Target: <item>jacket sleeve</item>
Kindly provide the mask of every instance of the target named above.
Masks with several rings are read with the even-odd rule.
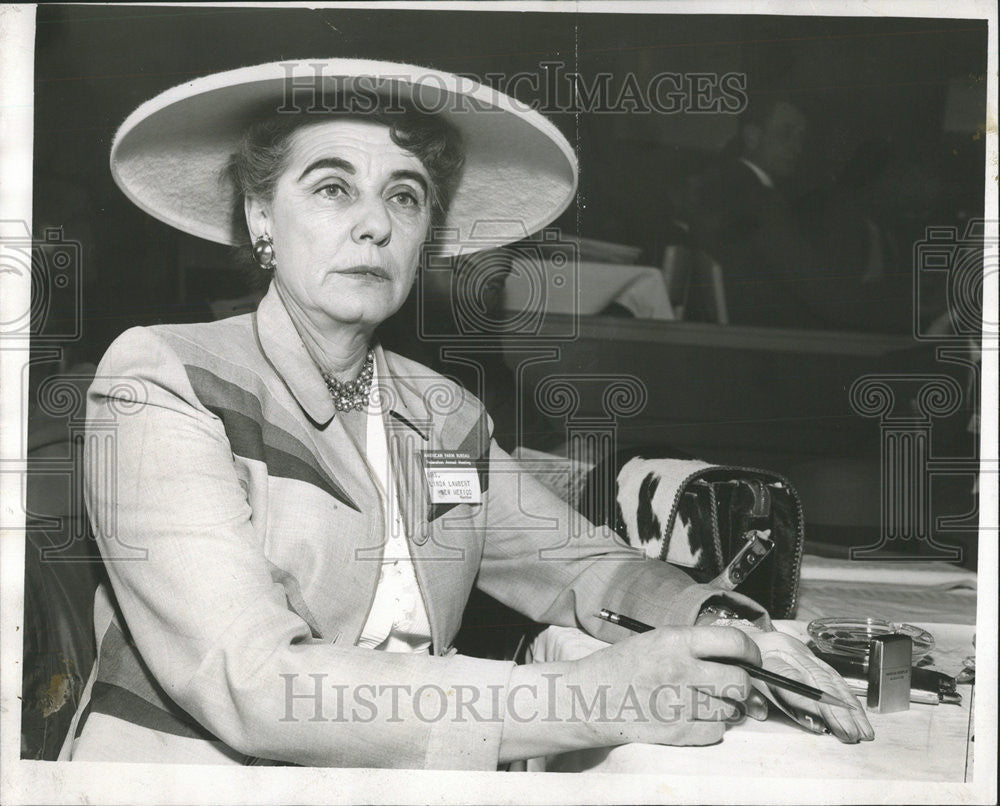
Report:
[[[145,663],[169,697],[224,743],[246,755],[312,766],[358,766],[496,769],[503,716],[490,712],[489,703],[502,700],[513,664],[455,656],[446,658],[378,652],[313,639],[309,626],[287,606],[282,586],[273,581],[250,519],[263,516],[250,510],[222,423],[197,401],[180,360],[159,335],[143,328],[125,332],[110,348],[89,391],[86,490],[88,508],[122,616]]]
[[[631,636],[631,631],[596,618],[603,607],[657,626],[693,625],[703,605],[712,599],[755,617],[756,625],[769,630],[771,622],[764,608],[746,596],[695,582],[683,570],[649,557],[627,545],[612,529],[592,525],[492,442],[485,546],[477,585],[485,592],[537,622],[578,628],[609,643]]]

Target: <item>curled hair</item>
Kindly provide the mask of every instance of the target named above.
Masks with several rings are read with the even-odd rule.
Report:
[[[235,192],[232,214],[234,231],[238,231],[245,226],[244,202],[248,196],[271,201],[278,179],[286,168],[292,135],[300,128],[334,119],[355,119],[376,122],[387,126],[393,142],[419,159],[430,177],[429,198],[432,226],[440,226],[445,220],[464,165],[464,151],[458,130],[441,117],[411,108],[397,107],[391,111],[378,109],[370,113],[332,112],[326,115],[306,114],[276,114],[250,125],[244,134],[235,153],[231,156],[223,178],[230,182]],[[248,278],[254,286],[266,285],[269,274],[258,267],[246,247],[240,246],[237,253],[239,262],[248,272]]]

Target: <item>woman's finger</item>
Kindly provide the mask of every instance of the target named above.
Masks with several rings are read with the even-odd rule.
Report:
[[[756,720],[763,721],[768,717],[769,710],[767,700],[760,692],[755,689],[746,700],[745,705],[747,715]]]
[[[692,655],[699,658],[723,658],[737,660],[756,665],[762,662],[758,646],[742,631],[733,627],[714,627],[709,629],[705,628],[696,628],[688,633],[689,648]]]
[[[874,739],[874,733],[860,704],[841,676],[827,664],[819,659],[800,641],[780,633],[770,632],[754,638],[761,647],[764,666],[768,669],[808,684],[855,706],[851,709],[822,705],[810,700],[776,688],[771,689],[776,696],[780,696],[782,702],[794,705],[817,719],[822,718],[840,740],[850,742]]]
[[[857,743],[865,733],[854,718],[853,709],[827,705],[788,691],[774,688],[775,695],[794,709],[810,715],[827,725],[838,739],[846,743]],[[816,679],[796,665],[792,665],[786,657],[771,653],[765,660],[765,667],[777,673],[821,689],[824,681]]]
[[[832,732],[823,721],[812,714],[797,710],[791,710],[792,717],[801,725],[811,731],[818,734],[829,734]]]
[[[750,693],[745,701],[732,701],[738,712],[737,718],[730,722],[730,724],[735,724],[742,721],[748,717],[758,721],[762,721],[766,719],[768,715],[768,706],[767,701],[761,693],[755,690]]]
[[[786,660],[799,669],[810,684],[839,698],[855,707],[851,709],[845,709],[827,705],[833,717],[845,727],[845,733],[852,736],[856,734],[858,739],[866,741],[874,740],[874,733],[861,704],[840,675],[826,663],[811,655],[806,657],[794,656]]]

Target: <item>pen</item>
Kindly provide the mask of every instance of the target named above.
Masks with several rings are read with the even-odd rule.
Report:
[[[819,702],[855,710],[855,706],[813,687],[772,672],[757,666],[738,660],[721,658],[711,660],[738,666],[742,668],[752,677],[773,686],[784,689]],[[606,609],[602,609],[597,616],[601,619],[639,633],[653,630],[652,626]]]

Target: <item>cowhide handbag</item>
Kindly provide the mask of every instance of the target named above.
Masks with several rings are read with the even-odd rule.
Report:
[[[734,588],[766,607],[773,618],[793,618],[796,609],[804,538],[804,521],[800,497],[787,478],[765,470],[734,466],[711,465],[692,459],[656,458],[653,451],[628,450],[604,460],[588,474],[580,499],[580,510],[591,522],[609,525],[631,545],[652,556],[683,568],[698,582],[708,582],[718,577],[754,534],[764,535],[773,545],[769,554]]]

